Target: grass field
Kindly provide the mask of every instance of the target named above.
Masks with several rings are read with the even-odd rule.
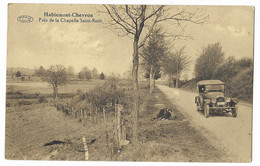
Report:
[[[125,131],[125,139],[130,141],[130,144],[118,148],[117,134],[117,127],[118,121],[116,112],[113,107],[106,109],[106,113],[92,107],[87,99],[82,99],[76,92],[80,89],[82,93],[88,91],[96,86],[102,84],[106,88],[112,86],[107,85],[104,80],[76,81],[70,81],[59,90],[60,95],[64,95],[67,97],[56,100],[52,99],[52,87],[46,83],[36,79],[33,81],[16,81],[12,80],[7,82],[7,101],[10,105],[6,109],[6,134],[5,155],[6,159],[35,160],[84,160],[84,151],[81,137],[85,137],[87,141],[89,154],[89,160],[96,161],[192,161],[228,161],[225,155],[222,154],[222,149],[214,148],[207,139],[203,137],[197,129],[191,126],[191,124],[163,93],[157,87],[152,95],[148,93],[149,89],[146,82],[140,82],[140,117],[138,131],[138,144],[132,144],[132,120],[133,102],[131,99],[132,90],[128,89],[127,103],[131,106],[126,105],[121,113],[121,121]],[[157,104],[165,105],[172,110],[172,119],[156,119],[159,110]],[[131,82],[124,80],[117,80],[116,82],[120,87],[131,86]],[[54,144],[51,146],[45,146],[46,143],[50,143],[56,140],[63,142],[63,144]],[[39,99],[42,95],[47,100],[41,103]],[[59,105],[63,109],[54,108]],[[109,93],[103,93],[109,96],[113,92]],[[41,93],[38,96],[34,93]],[[82,108],[86,112],[83,114]]]
[[[44,97],[46,99],[43,103],[52,101],[53,99],[53,90],[51,85],[46,82],[42,81],[39,77],[31,77],[30,82],[28,79],[23,81],[21,81],[21,79],[14,77],[15,78],[7,77],[6,90],[6,106],[9,107],[15,106],[30,105],[39,104],[43,102],[39,101],[40,97]],[[72,80],[68,81],[65,85],[61,86],[58,87],[59,91],[58,92],[58,97],[61,98],[67,98],[67,101],[78,93],[85,93],[90,90],[99,85],[101,85],[106,81],[104,80],[95,80],[93,79],[88,81],[86,80]]]
[[[32,81],[14,81],[18,79],[14,78],[14,80],[7,79],[7,84],[6,82],[7,88],[7,92],[10,91],[19,91],[23,93],[30,94],[38,93],[43,94],[51,94],[53,91],[52,86],[46,82],[39,80],[41,79],[36,79],[32,78]],[[98,85],[100,85],[105,81],[103,80],[90,80],[88,81],[84,80],[82,81],[70,81],[66,84],[63,86],[59,86],[59,93],[76,93],[78,89],[84,92],[85,92],[93,88]]]

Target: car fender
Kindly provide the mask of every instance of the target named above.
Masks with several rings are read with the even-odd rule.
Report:
[[[196,96],[195,99],[195,103],[199,103],[199,96]]]
[[[240,101],[236,98],[231,98],[231,101],[235,103],[236,104]]]
[[[204,103],[206,104],[210,104],[210,99],[204,99]]]

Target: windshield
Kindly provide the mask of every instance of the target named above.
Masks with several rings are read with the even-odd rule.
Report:
[[[224,85],[206,85],[206,91],[209,92],[223,92],[224,94]]]

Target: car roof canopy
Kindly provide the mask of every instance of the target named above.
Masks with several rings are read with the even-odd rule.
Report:
[[[203,80],[201,81],[200,81],[196,84],[199,85],[224,85],[225,83],[219,80]]]

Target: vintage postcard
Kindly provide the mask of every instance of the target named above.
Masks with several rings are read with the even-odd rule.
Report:
[[[185,6],[163,5],[117,5],[57,4],[8,4],[8,23],[6,89],[6,113],[5,158],[9,160],[37,160],[126,161],[205,162],[251,162],[252,152],[253,73],[254,19],[254,7],[248,6]]]

